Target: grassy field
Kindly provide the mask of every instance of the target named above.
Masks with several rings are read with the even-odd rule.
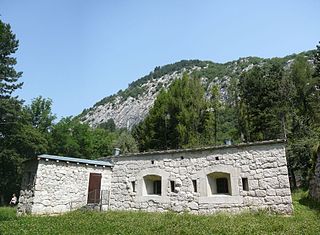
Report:
[[[294,206],[295,211],[293,216],[270,215],[263,212],[254,214],[246,213],[238,215],[232,215],[220,214],[212,216],[199,216],[187,214],[165,213],[123,212],[108,212],[104,213],[77,211],[58,216],[32,216],[16,217],[14,209],[10,208],[0,208],[0,234],[167,234],[272,234],[320,234],[320,204],[314,202],[307,198],[306,192],[298,191],[293,194]]]

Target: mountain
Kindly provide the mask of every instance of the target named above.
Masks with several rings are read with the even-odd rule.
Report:
[[[237,84],[238,78],[242,72],[250,70],[253,66],[268,63],[271,59],[255,57],[247,57],[225,63],[215,63],[210,61],[190,60],[185,60],[175,63],[157,67],[147,75],[129,84],[127,89],[119,91],[115,94],[104,98],[98,102],[92,107],[83,111],[78,117],[83,121],[94,127],[107,122],[112,119],[118,128],[130,128],[144,119],[161,89],[169,87],[173,81],[182,77],[183,73],[188,73],[192,76],[200,78],[207,92],[210,91],[213,84],[219,84],[222,99],[226,101],[231,94],[228,94],[228,87],[232,84]],[[308,51],[297,54],[293,54],[279,59],[283,65],[285,69],[289,68],[296,56],[301,55],[305,56],[311,61],[314,51]]]

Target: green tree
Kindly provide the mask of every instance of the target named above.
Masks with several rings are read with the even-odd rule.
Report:
[[[21,88],[23,84],[22,82],[18,82],[18,80],[21,76],[23,72],[17,72],[14,67],[17,62],[15,58],[11,56],[16,52],[18,48],[19,42],[16,38],[16,35],[12,33],[10,25],[5,23],[0,20],[0,98],[10,98],[12,93],[17,89]]]
[[[17,89],[21,88],[22,83],[18,83],[18,80],[21,76],[21,72],[16,72],[14,66],[16,63],[16,59],[12,55],[18,48],[19,43],[14,34],[12,33],[10,25],[5,23],[0,20],[0,140],[0,178],[1,176],[0,185],[0,203],[3,203],[8,200],[12,192],[15,192],[19,186],[19,174],[20,156],[16,151],[14,142],[15,138],[18,134],[18,129],[20,129],[20,118],[22,114],[21,109],[21,102],[10,95]]]
[[[278,60],[274,59],[262,67],[256,66],[251,70],[245,73],[241,76],[239,85],[240,87],[240,97],[242,101],[242,116],[241,118],[244,122],[241,126],[248,129],[244,132],[246,141],[255,141],[281,138],[283,134],[281,122],[281,114],[282,103],[280,90],[283,76],[283,66]]]
[[[56,118],[56,117],[52,112],[52,100],[50,99],[46,99],[40,96],[34,99],[33,98],[31,105],[27,106],[26,107],[26,111],[29,116],[30,120],[30,122],[34,128],[35,128],[39,130],[43,133],[47,133],[52,129],[53,123],[53,122]]]
[[[286,122],[286,129],[288,133],[288,143],[287,150],[288,166],[292,181],[293,187],[297,187],[296,178],[296,174],[299,174],[302,178],[302,183],[305,187],[308,183],[308,174],[311,167],[312,151],[313,146],[316,144],[316,140],[319,139],[315,126],[317,122],[317,106],[312,105],[314,102],[319,104],[320,100],[317,96],[317,91],[315,87],[316,78],[312,76],[312,69],[310,64],[304,56],[297,56],[295,59],[289,71],[288,78],[286,82],[285,92],[288,99]]]
[[[113,118],[109,119],[105,122],[99,124],[98,127],[99,128],[101,128],[111,132],[114,132],[116,129],[116,125],[113,119],[111,119]]]
[[[92,152],[92,138],[90,128],[87,124],[82,124],[76,119],[72,119],[72,117],[68,117],[60,120],[53,128],[51,132],[51,138],[50,153],[60,155],[77,157],[92,158],[91,154]]]
[[[167,149],[197,146],[201,145],[201,135],[204,129],[204,118],[207,108],[207,103],[204,97],[204,90],[199,79],[193,78],[189,78],[189,75],[184,74],[182,78],[173,82],[169,88],[168,91],[162,90],[155,101],[154,105],[146,118],[134,131],[134,135],[137,139],[140,145],[140,150],[155,149]]]
[[[119,148],[122,154],[130,153],[134,153],[138,152],[138,146],[135,139],[133,137],[129,132],[125,131],[123,131],[118,137],[114,145],[115,147]]]
[[[57,124],[53,126],[52,130],[50,133],[50,153],[53,154],[65,156],[79,157],[91,159],[95,159],[101,157],[111,155],[113,150],[114,144],[121,133],[115,132],[111,132],[105,129],[101,128],[91,128],[87,123],[81,123],[77,118],[68,117],[60,120]]]
[[[1,201],[8,201],[13,192],[17,193],[19,191],[19,187],[21,176],[21,163],[25,160],[38,154],[46,151],[47,145],[47,141],[38,130],[32,128],[31,124],[28,121],[27,115],[23,108],[22,103],[18,98],[13,96],[14,91],[22,87],[22,83],[18,81],[22,74],[23,73],[15,71],[16,59],[12,55],[18,48],[19,43],[15,36],[12,32],[9,24],[5,24],[0,19],[0,175],[1,179],[0,184],[0,195]]]

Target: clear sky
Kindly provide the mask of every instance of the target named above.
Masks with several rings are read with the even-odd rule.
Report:
[[[2,21],[9,23],[20,42],[19,50],[15,55],[18,61],[17,70],[22,71],[24,86],[17,94],[29,104],[32,99],[40,95],[53,100],[53,112],[59,117],[79,114],[84,108],[88,108],[101,99],[127,87],[129,83],[149,73],[154,67],[176,62],[185,59],[193,59],[210,60],[216,62],[225,62],[247,56],[278,57],[307,50],[314,49],[320,39],[320,0],[223,0],[163,0],[159,1],[145,0],[6,0],[0,0],[0,17]]]

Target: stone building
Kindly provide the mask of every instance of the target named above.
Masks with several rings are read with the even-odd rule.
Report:
[[[235,213],[247,210],[255,210],[264,209],[286,214],[292,213],[292,204],[285,153],[285,142],[276,140],[227,146],[210,147],[193,149],[170,150],[115,156],[95,161],[46,155],[42,155],[36,160],[26,163],[26,172],[20,198],[19,210],[22,214],[27,212],[36,214],[53,213],[58,213],[97,203],[104,210],[131,210],[188,212],[198,214],[208,214],[223,211]],[[100,175],[97,185],[101,186],[92,187],[92,174]],[[100,192],[93,200],[89,199],[93,189]]]
[[[18,213],[25,214],[55,214],[77,209],[89,203],[93,203],[100,202],[100,197],[107,197],[110,191],[111,181],[111,163],[106,161],[96,161],[84,159],[64,157],[48,155],[40,155],[38,158],[25,162],[25,168],[21,188],[18,207]],[[102,205],[105,207],[108,205]]]

